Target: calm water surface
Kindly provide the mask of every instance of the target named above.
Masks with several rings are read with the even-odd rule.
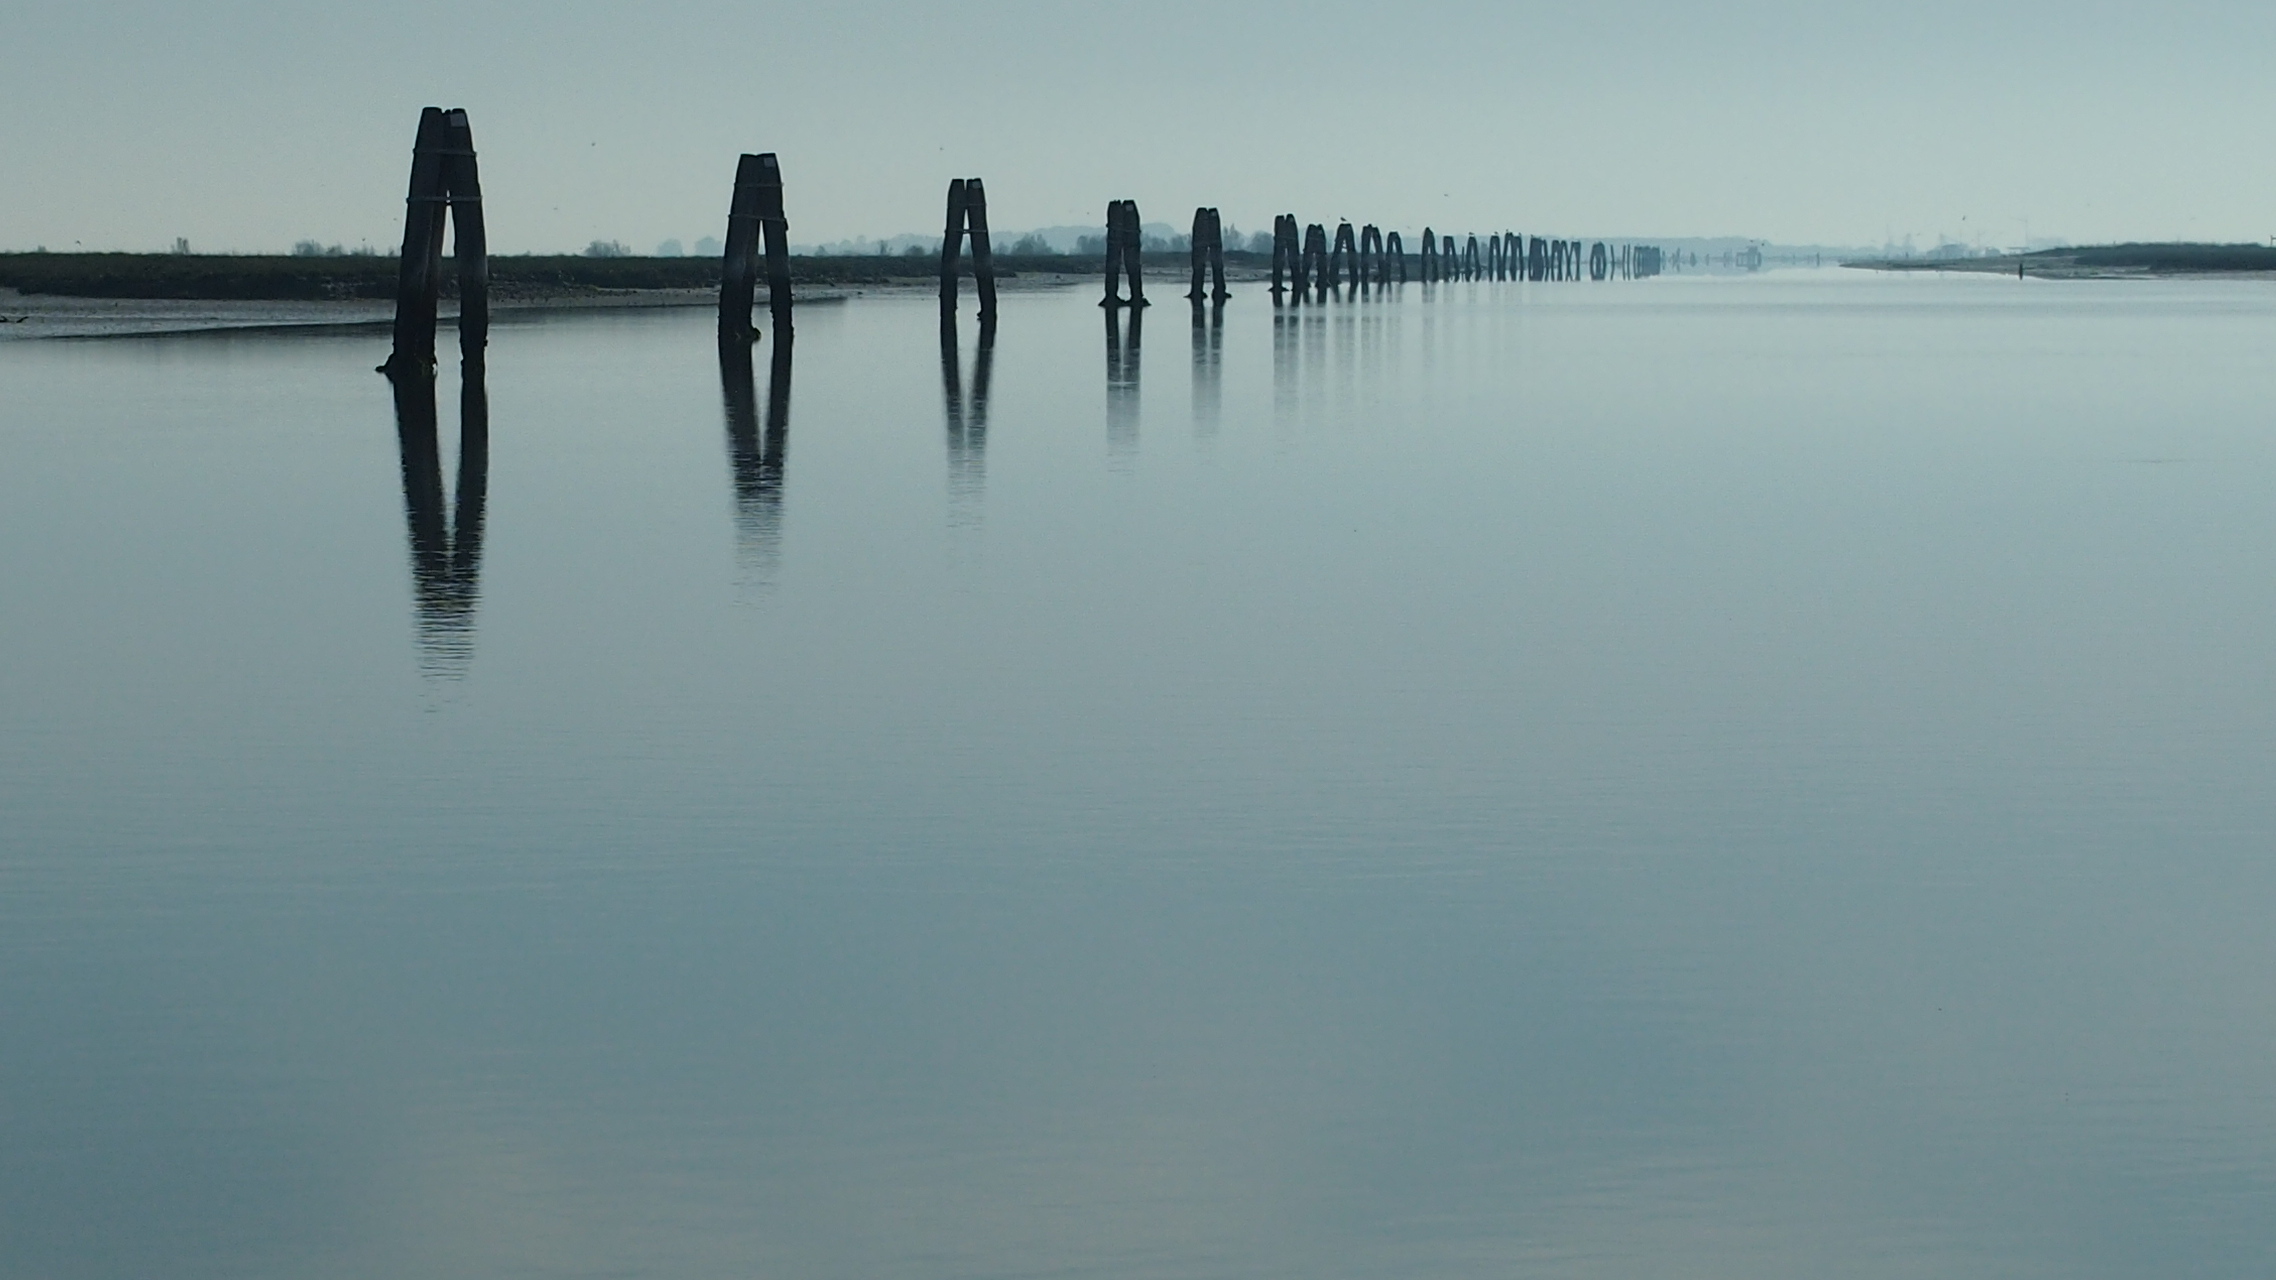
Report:
[[[1823,272],[1744,280],[1444,287],[1278,314],[1253,290],[1198,327],[1174,297],[1117,335],[1085,291],[1007,296],[999,333],[944,355],[926,298],[805,308],[789,369],[768,341],[724,381],[703,312],[570,317],[500,329],[481,392],[390,397],[370,334],[10,344],[0,359],[0,1274],[34,1277],[2267,1276],[2276,1260],[2276,294],[2256,284],[1881,279]]]

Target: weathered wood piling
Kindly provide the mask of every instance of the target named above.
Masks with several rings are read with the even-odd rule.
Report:
[[[1226,284],[1221,220],[1218,209],[1210,207],[1196,208],[1191,237],[1191,283],[1187,297],[1197,304],[1212,297],[1221,302],[1231,296]],[[1209,273],[1214,275],[1214,293],[1205,287]]]
[[[447,217],[454,235],[461,308],[459,331],[462,360],[479,366],[486,346],[488,269],[478,170],[467,113],[462,109],[424,108],[415,138],[408,190],[392,353],[380,370],[389,374],[433,373],[443,237]]]
[[[1141,307],[1149,305],[1144,296],[1142,280],[1142,233],[1139,213],[1135,200],[1110,201],[1107,212],[1106,240],[1105,293],[1100,305],[1111,308],[1124,306]],[[1129,277],[1130,297],[1126,303],[1118,293],[1118,277],[1125,272]]]
[[[1396,230],[1387,234],[1385,241],[1385,251],[1396,279],[1396,283],[1403,284],[1408,282],[1408,265],[1401,236]]]
[[[1362,280],[1359,264],[1359,251],[1352,225],[1347,221],[1341,221],[1335,235],[1328,263],[1326,283],[1331,290],[1339,286],[1347,276],[1355,290]]]
[[[1297,269],[1299,253],[1293,214],[1276,215],[1274,224],[1270,290],[1277,304],[1286,290],[1286,282]]]
[[[1423,233],[1420,255],[1420,272],[1423,283],[1435,283],[1439,277],[1440,264],[1435,234],[1432,228],[1426,227]]]
[[[997,319],[997,293],[985,190],[981,178],[974,177],[966,179],[966,208],[967,230],[971,246],[981,322],[984,329],[992,327]]]
[[[1301,295],[1308,281],[1324,295],[1329,286],[1328,270],[1329,262],[1327,232],[1322,224],[1308,224],[1305,230],[1302,255],[1298,277],[1298,290]]]
[[[755,335],[750,320],[762,252],[769,285],[770,315],[778,331],[790,328],[792,303],[783,185],[777,157],[773,153],[745,154],[739,158],[723,256],[719,314],[719,335],[722,343],[749,343]]]
[[[953,179],[948,187],[939,292],[942,320],[951,321],[958,305],[961,246],[968,235],[971,244],[976,288],[980,303],[980,315],[982,326],[993,325],[998,310],[984,186],[980,178]]]

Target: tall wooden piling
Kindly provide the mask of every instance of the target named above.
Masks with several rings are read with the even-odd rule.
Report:
[[[445,112],[445,145],[442,170],[445,196],[450,217],[459,296],[459,333],[462,361],[479,365],[484,359],[489,319],[487,291],[489,272],[477,161],[467,113],[461,108]]]
[[[940,266],[939,305],[944,320],[951,318],[957,308],[960,259],[969,199],[966,179],[958,178],[951,181],[947,189],[944,237]]]
[[[759,254],[763,236],[761,208],[762,170],[761,156],[746,153],[739,158],[732,196],[722,266],[722,280],[719,300],[718,333],[722,344],[749,343],[754,336],[750,321],[755,292]]]
[[[1294,215],[1284,214],[1275,217],[1270,291],[1278,303],[1286,289],[1286,282],[1298,267],[1298,254]]]
[[[1387,234],[1385,241],[1385,251],[1396,278],[1396,283],[1403,284],[1408,281],[1408,271],[1407,260],[1401,236],[1396,230]]]
[[[1143,291],[1142,226],[1138,206],[1134,200],[1125,200],[1123,205],[1124,235],[1122,241],[1125,271],[1129,279],[1130,296],[1129,305],[1133,307],[1144,307],[1149,305]]]
[[[943,322],[952,321],[958,302],[962,243],[969,236],[982,326],[993,325],[997,313],[995,280],[984,185],[980,178],[952,179],[947,193],[939,295]]]
[[[757,206],[769,292],[770,314],[779,340],[791,333],[793,300],[789,264],[789,250],[783,181],[776,153],[762,153],[757,156]]]
[[[1482,264],[1479,244],[1475,235],[1467,236],[1462,265],[1465,279],[1476,280],[1482,273]]]
[[[965,180],[966,223],[971,249],[982,327],[993,326],[997,316],[997,294],[985,190],[981,178],[973,177]]]
[[[1340,285],[1347,274],[1355,290],[1361,282],[1357,244],[1352,226],[1348,221],[1341,221],[1337,230],[1329,256],[1326,277],[1327,286],[1332,289]]]
[[[1432,228],[1426,227],[1423,234],[1420,256],[1420,273],[1424,283],[1434,283],[1438,280],[1440,266],[1435,234]]]
[[[1307,280],[1324,294],[1330,285],[1329,272],[1328,238],[1323,224],[1309,224],[1305,230],[1301,263],[1298,281],[1299,291],[1303,290]]]
[[[1124,259],[1121,242],[1123,231],[1123,200],[1113,200],[1108,204],[1106,218],[1105,257],[1104,271],[1105,275],[1104,295],[1100,303],[1101,307],[1116,308],[1126,304],[1120,295],[1119,279]]]
[[[1186,297],[1197,304],[1207,299],[1204,282],[1208,249],[1208,216],[1210,211],[1205,207],[1196,207],[1189,239],[1190,263],[1190,286]]]
[[[1384,254],[1382,236],[1379,228],[1373,224],[1366,224],[1361,231],[1358,244],[1358,269],[1360,281],[1363,285],[1380,286],[1387,281],[1387,261]]]
[[[448,127],[441,108],[430,107],[423,109],[415,140],[408,190],[392,354],[381,370],[390,374],[432,370],[442,235],[446,209],[443,151],[448,147]]]
[[[1218,208],[1212,207],[1207,210],[1209,227],[1209,265],[1213,280],[1212,299],[1221,304],[1231,297],[1226,281],[1222,220]]]

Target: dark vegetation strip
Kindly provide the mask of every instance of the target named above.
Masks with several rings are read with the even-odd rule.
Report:
[[[130,299],[259,300],[394,299],[398,266],[393,256],[224,256],[220,255],[0,253],[0,286],[27,294]],[[541,297],[661,289],[715,289],[721,280],[721,261],[716,258],[593,257],[589,256],[492,256],[489,261],[493,297]],[[792,257],[793,281],[808,285],[839,286],[939,280],[939,255]],[[997,254],[996,276],[1094,274],[1099,266],[1088,257]],[[1147,254],[1147,267],[1183,268],[1188,257],[1182,251]],[[455,293],[455,272],[446,266],[442,276],[445,297]],[[1228,254],[1230,260],[1257,256]]]
[[[2035,252],[2028,257],[2067,260],[2083,267],[2147,270],[2153,272],[2223,272],[2276,270],[2276,247],[2250,244],[2132,243],[2115,245],[2076,247]]]

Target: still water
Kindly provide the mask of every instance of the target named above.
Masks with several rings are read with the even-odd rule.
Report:
[[[1890,279],[1832,272],[1600,285],[1452,285],[1278,313],[1251,287],[1210,324],[1170,297],[1118,332],[1088,290],[1010,295],[992,342],[969,319],[947,353],[925,297],[806,307],[790,361],[766,341],[724,379],[704,312],[566,316],[497,330],[485,386],[392,398],[369,333],[12,343],[0,360],[0,1274],[43,1277],[2267,1276],[2276,1260],[2276,295],[2260,284]]]

